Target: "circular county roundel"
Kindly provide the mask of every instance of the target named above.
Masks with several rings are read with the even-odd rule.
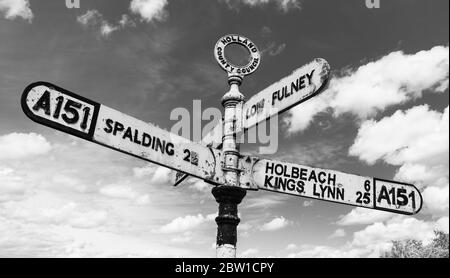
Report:
[[[243,36],[239,35],[229,34],[231,35],[226,35],[219,39],[215,46],[214,53],[216,59],[220,66],[231,75],[238,75],[243,76],[248,75],[254,72],[258,67],[260,63],[261,57],[260,53],[258,49],[254,43],[249,39]],[[250,55],[250,61],[244,66],[238,66],[233,64],[226,59],[225,54],[225,50],[226,46],[231,44],[238,44],[246,48]]]

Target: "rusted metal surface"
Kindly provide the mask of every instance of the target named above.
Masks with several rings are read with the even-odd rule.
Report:
[[[108,107],[82,97],[49,83],[40,82],[30,85],[25,91],[22,98],[22,107],[28,117],[37,122],[110,148],[166,167],[186,173],[213,183],[223,183],[222,167],[220,162],[223,158],[222,152],[216,149],[209,148],[181,137]]]

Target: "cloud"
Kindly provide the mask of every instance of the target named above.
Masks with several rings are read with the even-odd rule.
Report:
[[[343,226],[356,225],[364,225],[371,224],[375,222],[381,222],[386,220],[396,215],[395,214],[387,212],[374,210],[363,208],[358,207],[351,210],[351,212],[345,215],[340,217],[336,224]]]
[[[168,184],[171,180],[171,176],[172,171],[168,168],[160,166],[159,168],[158,166],[151,180],[151,183],[158,185]]]
[[[310,125],[316,115],[322,112],[332,111],[333,115],[337,117],[345,113],[350,113],[360,119],[366,119],[374,116],[385,109],[392,106],[402,104],[421,97],[424,91],[430,91],[438,93],[448,90],[449,63],[449,46],[436,46],[431,49],[418,52],[414,54],[406,54],[401,51],[393,52],[377,60],[361,66],[355,70],[351,69],[343,72],[342,76],[335,76],[330,80],[329,88],[318,97],[312,99],[295,108],[291,109],[285,121],[287,125],[289,134],[304,130]]]
[[[136,23],[131,19],[130,18],[128,15],[124,14],[123,14],[119,22],[119,25],[124,28],[125,27],[129,26],[134,27],[136,27]]]
[[[332,247],[326,246],[303,245],[299,247],[299,251],[295,253],[291,253],[286,256],[289,258],[348,258],[361,257],[361,250],[355,249],[340,249]]]
[[[148,180],[133,178],[133,167],[144,165],[121,154],[79,139],[68,140],[65,135],[55,135],[66,142],[52,144],[52,151],[43,157],[0,162],[0,257],[75,257],[184,256],[208,256],[197,245],[190,245],[183,248],[172,248],[170,239],[173,235],[160,233],[146,236],[141,231],[151,231],[161,226],[161,219],[174,215],[182,215],[193,201],[191,198],[182,198],[183,193],[148,185]],[[193,240],[197,239],[199,233],[193,233]],[[172,206],[175,199],[178,206]],[[207,214],[205,218],[210,219]]]
[[[34,133],[11,133],[6,135],[0,136],[0,160],[12,160],[21,159],[33,156],[39,155],[43,155],[49,152],[52,148],[49,142],[41,135]]]
[[[295,244],[291,243],[292,244],[289,244],[286,246],[286,250],[294,250],[298,248],[299,247]]]
[[[448,144],[449,137],[448,133],[449,115],[449,111],[448,106],[443,114],[436,111],[431,111],[427,105],[423,105],[414,107],[404,112],[400,111],[395,112],[392,116],[386,117],[377,122],[373,120],[366,121],[361,125],[354,143],[349,150],[350,155],[356,156],[370,164],[374,164],[377,160],[382,159],[392,165],[402,165],[406,163],[425,163],[429,165],[439,164],[448,160],[449,147]]]
[[[344,229],[343,229],[340,228],[336,230],[327,238],[331,239],[335,238],[344,237],[346,236],[346,233]]]
[[[271,56],[276,56],[282,53],[286,47],[286,45],[285,43],[277,44],[276,42],[272,41],[266,47],[260,51],[262,56],[268,55]]]
[[[18,203],[11,202],[3,204],[2,214],[14,219],[21,219],[28,223],[62,225],[68,225],[72,227],[85,229],[94,228],[103,225],[107,221],[108,215],[107,211],[87,209],[80,206],[76,202],[71,202],[64,204],[58,200],[41,195],[33,199]],[[37,202],[40,206],[35,206]]]
[[[240,257],[253,257],[260,252],[259,251],[259,250],[255,248],[250,248],[244,251],[240,254]]]
[[[250,7],[261,7],[269,5],[267,4],[272,4],[276,5],[278,9],[286,13],[287,12],[291,10],[301,10],[301,1],[299,0],[220,0],[220,2],[225,2],[231,10],[232,9],[239,11],[239,7],[242,5],[246,5]]]
[[[290,226],[290,221],[281,216],[282,217],[277,217],[270,221],[262,225],[261,230],[264,231],[273,231],[281,229],[287,227],[289,224]]]
[[[142,178],[153,175],[155,173],[157,166],[151,163],[149,163],[144,166],[145,167],[134,167],[133,170],[134,176],[137,178]]]
[[[289,198],[289,196],[281,195],[274,195],[269,193],[264,195],[259,195],[258,197],[252,198],[247,199],[244,204],[245,208],[249,209],[253,209],[270,208],[286,203]]]
[[[168,15],[165,7],[169,4],[167,0],[132,0],[130,4],[130,8],[131,12],[140,15],[141,19],[147,22],[156,21],[162,21],[166,19]]]
[[[448,231],[448,217],[443,217],[435,222],[429,222],[420,220],[410,217],[400,216],[392,219],[385,223],[377,222],[370,225],[364,229],[354,233],[352,241],[347,243],[339,248],[327,246],[301,245],[298,252],[288,254],[287,257],[303,257],[326,258],[336,258],[373,257],[378,257],[384,252],[389,250],[392,246],[392,241],[397,240],[415,239],[421,241],[425,244],[429,243],[434,236],[434,230]]]
[[[114,26],[106,22],[103,22],[101,26],[100,31],[103,36],[108,36],[113,32],[119,29],[117,26]]]
[[[436,221],[435,226],[434,226],[436,230],[441,231],[447,233],[449,233],[449,217],[443,217]]]
[[[434,232],[435,227],[434,223],[422,221],[411,217],[398,217],[387,223],[386,224],[377,222],[367,227],[361,231],[355,232],[352,244],[355,246],[361,246],[368,247],[375,251],[380,251],[386,247],[390,247],[390,243],[395,240],[414,239],[425,242],[429,242],[434,236]]]
[[[103,195],[112,198],[121,199],[132,200],[138,205],[146,205],[150,203],[150,198],[148,194],[143,195],[139,193],[134,190],[129,186],[114,184],[110,185],[108,185],[101,188],[100,188],[99,192]]]
[[[213,186],[210,184],[209,184],[202,180],[197,180],[188,187],[194,190],[206,193],[210,193]]]
[[[191,242],[193,240],[193,236],[191,231],[187,231],[182,234],[183,235],[178,235],[172,238],[171,237],[171,242],[176,243],[178,244]]]
[[[153,164],[149,163],[143,167],[134,167],[133,170],[134,176],[137,178],[142,178],[151,177],[150,179],[150,183],[154,185],[162,185],[170,183],[172,178],[172,175],[174,175],[174,172],[170,169],[166,167],[160,166]]]
[[[128,186],[116,185],[110,185],[103,187],[100,189],[100,193],[106,196],[114,198],[125,199],[132,199],[136,198],[138,194]]]
[[[103,15],[97,10],[93,9],[94,10],[89,10],[83,15],[77,17],[77,22],[86,27],[88,26],[97,28],[101,36],[106,37],[110,36],[114,32],[127,27],[136,27],[135,23],[130,18],[128,15],[124,14],[118,22],[117,24],[112,24],[105,20]]]
[[[199,226],[208,221],[212,221],[214,219],[215,215],[215,214],[204,216],[201,214],[197,214],[199,215],[189,215],[182,217],[180,217],[176,218],[167,224],[160,227],[157,231],[161,233],[176,233],[185,232],[193,229]]]
[[[80,16],[77,17],[77,22],[85,26],[91,25],[95,25],[99,23],[103,20],[103,16],[101,13],[94,9],[95,10],[89,10],[84,14]]]
[[[16,17],[20,17],[31,22],[33,18],[33,14],[31,8],[30,10],[30,5],[29,0],[0,0],[0,10],[4,15],[6,19],[15,19]]]
[[[374,164],[377,160],[381,160],[389,164],[401,167],[396,171],[395,179],[417,183],[421,187],[426,187],[424,191],[424,202],[432,213],[448,213],[449,156],[449,107],[442,113],[430,110],[427,105],[413,107],[406,111],[397,111],[392,116],[386,117],[378,121],[371,120],[363,122],[354,143],[350,148],[349,153],[370,164]]]
[[[0,203],[12,200],[17,200],[21,198],[27,191],[27,187],[24,180],[21,176],[16,174],[12,168],[4,167],[0,166]]]
[[[424,201],[430,211],[434,215],[448,215],[449,207],[449,187],[448,185],[445,187],[440,187],[430,186],[426,188],[422,193]]]

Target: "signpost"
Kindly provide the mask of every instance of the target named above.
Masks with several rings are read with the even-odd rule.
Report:
[[[152,125],[80,96],[52,84],[44,82],[40,82],[29,85],[25,90],[22,97],[22,109],[29,118],[36,122],[110,148],[172,169],[177,170],[214,183],[223,183],[220,164],[215,161],[220,161],[222,153],[215,149],[205,147]]]
[[[177,171],[177,185],[190,174],[213,185],[212,193],[219,204],[219,213],[217,219],[217,257],[227,258],[236,256],[237,226],[240,221],[238,214],[238,205],[246,195],[247,190],[262,190],[331,202],[409,215],[419,213],[423,203],[421,193],[414,185],[370,177],[366,177],[337,171],[241,155],[236,135],[317,95],[323,90],[329,80],[330,68],[325,59],[316,59],[258,93],[244,103],[244,96],[238,91],[244,77],[255,72],[261,61],[259,50],[251,40],[239,35],[227,35],[219,39],[213,52],[219,64],[228,74],[229,91],[221,98],[224,109],[224,118],[201,142],[196,143],[98,103],[75,94],[50,83],[42,82],[33,83],[26,88],[23,94],[21,103],[23,111],[33,121],[104,146]],[[225,47],[231,44],[239,44],[246,48],[250,56],[250,62],[243,66],[234,65],[225,58]]]
[[[294,71],[289,75],[271,85],[260,92],[253,96],[243,104],[241,129],[237,129],[238,133],[248,129],[266,120],[306,101],[322,92],[328,83],[330,72],[330,66],[324,59],[318,58]],[[222,130],[222,122],[202,139],[202,143],[211,145],[217,149],[221,138]],[[177,173],[174,187],[179,184],[189,175]]]

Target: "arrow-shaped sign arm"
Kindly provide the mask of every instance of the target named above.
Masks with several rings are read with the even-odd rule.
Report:
[[[330,76],[330,66],[326,60],[321,58],[317,58],[309,63],[295,70],[289,75],[274,83],[253,96],[243,104],[241,118],[237,128],[237,132],[244,132],[254,126],[274,116],[282,113],[306,101],[324,91],[328,83]],[[217,148],[222,139],[222,121],[214,129],[203,138],[202,143],[205,144],[213,143],[212,147]],[[177,186],[188,176],[178,172],[173,186]]]
[[[45,82],[39,82],[29,85],[22,94],[21,105],[24,112],[29,118],[36,122],[61,131],[153,163],[197,177],[215,183],[220,183],[222,179],[220,163],[221,152],[215,149],[206,147],[169,132],[160,128],[78,95],[52,84]]]
[[[409,215],[418,213],[422,207],[423,200],[420,192],[414,185],[400,182],[345,173],[337,171],[311,167],[307,166],[252,157],[246,157],[241,160],[241,164],[244,170],[245,176],[240,180],[252,184],[253,187],[263,190],[343,204]]]

